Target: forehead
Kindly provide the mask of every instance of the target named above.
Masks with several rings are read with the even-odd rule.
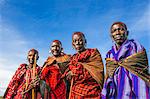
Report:
[[[58,42],[52,42],[51,46],[58,45],[62,45]]]
[[[120,28],[124,28],[126,27],[122,24],[114,24],[112,27],[112,29],[118,28],[122,27]]]
[[[35,51],[29,51],[28,54],[29,55],[35,54]]]
[[[79,39],[84,38],[83,35],[79,34],[75,34],[74,36],[73,34],[73,39]]]

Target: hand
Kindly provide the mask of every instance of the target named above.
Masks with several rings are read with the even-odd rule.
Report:
[[[31,82],[31,85],[32,83],[34,88],[36,86],[39,85],[40,78],[38,76],[34,78]]]
[[[71,80],[72,77],[76,75],[72,73],[74,72],[70,71],[66,74],[66,79],[69,80]]]

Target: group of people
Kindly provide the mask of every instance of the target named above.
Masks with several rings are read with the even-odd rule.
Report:
[[[73,33],[72,38],[72,47],[78,52],[73,55],[64,54],[62,44],[59,40],[55,40],[51,43],[50,48],[50,52],[53,54],[47,58],[42,67],[38,66],[36,63],[39,57],[38,55],[38,51],[34,49],[29,50],[27,57],[28,61],[28,64],[21,64],[16,71],[9,84],[4,94],[4,98],[9,99],[150,99],[150,75],[148,69],[148,61],[147,57],[146,52],[143,46],[136,41],[132,39],[130,40],[127,38],[129,33],[127,27],[124,23],[120,22],[116,22],[111,25],[110,32],[111,37],[115,44],[108,52],[106,56],[106,76],[104,70],[104,64],[103,64],[100,52],[96,49],[86,48],[87,40],[82,32],[77,32]]]

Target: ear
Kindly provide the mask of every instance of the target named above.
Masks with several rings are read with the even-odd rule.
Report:
[[[127,29],[127,37],[129,35],[129,31]]]
[[[87,40],[85,38],[85,44],[87,44]]]
[[[37,57],[37,61],[39,59],[39,55],[37,54],[36,53]]]
[[[63,48],[61,48],[61,52],[63,52]]]
[[[75,47],[73,43],[73,41],[72,40],[72,44],[73,50]]]

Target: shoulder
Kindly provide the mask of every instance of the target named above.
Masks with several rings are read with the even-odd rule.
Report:
[[[54,58],[50,56],[49,56],[46,61],[46,63],[51,64],[54,62],[55,58]]]
[[[137,45],[141,45],[142,46],[137,40],[131,39],[126,42],[129,42],[131,45],[133,43]]]
[[[71,55],[69,54],[64,54],[63,57],[67,60],[69,60],[71,57]]]
[[[96,48],[88,48],[87,50],[90,52],[98,52],[99,54],[99,50]]]
[[[131,47],[132,46],[133,47],[136,52],[137,52],[141,51],[145,49],[139,42],[133,39],[132,39],[128,40],[128,41]]]
[[[108,50],[106,54],[106,58],[110,58],[112,55],[114,51],[113,46],[112,46],[110,50]]]
[[[101,57],[101,55],[98,49],[96,48],[91,48],[93,49],[88,49],[91,54],[91,56],[100,55]]]
[[[24,64],[20,64],[20,67],[19,65],[18,69],[22,69],[27,68],[27,64],[23,63]]]

